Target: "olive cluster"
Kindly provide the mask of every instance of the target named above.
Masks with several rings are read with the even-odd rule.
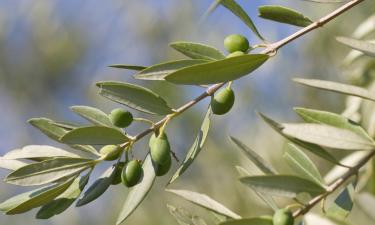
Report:
[[[229,84],[227,87],[217,92],[211,99],[211,104],[212,112],[217,115],[221,115],[225,114],[230,111],[234,104],[235,100],[235,96],[233,90]],[[247,38],[241,35],[237,34],[233,34],[226,37],[224,41],[224,46],[229,53],[231,53],[226,57],[229,58],[245,55],[250,49],[251,51],[250,46]]]

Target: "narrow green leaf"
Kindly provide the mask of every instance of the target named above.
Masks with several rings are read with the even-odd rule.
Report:
[[[77,174],[91,166],[95,163],[94,161],[89,159],[73,158],[58,158],[31,164],[21,168],[11,173],[6,177],[5,181],[8,183],[23,186],[41,185],[53,182],[58,180],[64,178]]]
[[[206,225],[206,222],[201,218],[197,216],[192,215],[182,207],[177,208],[171,205],[167,205],[167,207],[170,213],[176,220],[180,225]]]
[[[283,124],[284,128],[282,131],[285,135],[306,142],[318,145],[325,147],[344,150],[373,150],[375,147],[374,142],[364,138],[355,133],[351,131],[326,125],[316,124]]]
[[[297,79],[292,79],[296,82],[307,86],[314,87],[319,89],[331,91],[343,94],[360,97],[366,99],[373,101],[375,101],[375,95],[366,89],[359,87],[351,85],[334,82],[321,80],[309,79],[305,79],[295,78]]]
[[[275,5],[263,5],[265,6],[260,6],[258,9],[260,17],[266,19],[288,24],[303,27],[305,27],[313,23],[313,21],[301,13],[289,8],[281,6]]]
[[[168,105],[165,100],[158,95],[152,91],[144,87],[128,83],[113,82],[109,81],[107,82],[101,82],[97,83],[97,86],[100,87],[100,94],[105,97],[113,101],[123,104],[140,111],[152,114],[166,115],[172,113],[172,109]]]
[[[155,180],[156,175],[152,164],[151,157],[148,155],[144,161],[143,166],[143,177],[140,183],[135,186],[131,188],[126,199],[122,209],[117,220],[116,224],[118,225],[125,221],[135,210],[141,203],[147,195],[151,189],[152,186]]]
[[[55,125],[53,121],[47,118],[33,118],[28,121],[31,125],[38,129],[47,136],[53,140],[54,140],[61,143],[60,138],[65,135],[68,131],[65,129],[59,126]],[[73,148],[89,153],[93,154],[97,156],[100,154],[96,151],[96,149],[91,146],[85,145],[69,145]]]
[[[132,70],[139,71],[144,69],[148,67],[142,66],[133,65],[119,64],[115,64],[113,65],[108,66],[110,67],[119,69],[123,69]]]
[[[93,126],[89,127],[84,127],[78,128],[68,132],[63,136],[59,139],[64,143],[71,144],[83,144],[98,145],[121,144],[127,142],[128,140],[127,136],[119,130],[115,128],[99,126]]]
[[[231,136],[230,138],[233,142],[250,160],[251,161],[264,173],[267,174],[276,174],[276,173],[275,169],[260,156],[254,151],[248,147],[243,143],[237,139]]]
[[[264,39],[256,27],[252,20],[242,7],[234,0],[221,0],[221,5],[222,5],[232,12],[232,13],[238,17],[252,30],[254,34],[256,34],[259,39],[264,40]]]
[[[276,196],[281,196],[288,197],[292,198],[297,197],[298,194],[303,193],[307,193],[311,195],[311,196],[315,196],[323,193],[327,190],[321,186],[309,180],[295,176],[287,175],[267,175],[263,176],[258,176],[244,177],[240,178],[241,182],[249,186],[259,192]]]
[[[358,39],[361,39],[374,32],[375,30],[375,14],[374,14],[360,24],[353,33],[352,36]]]
[[[0,168],[6,169],[9,170],[16,170],[29,164],[26,163],[18,160],[16,160],[4,159],[3,157],[0,157]]]
[[[20,214],[41,206],[45,204],[50,202],[66,190],[72,183],[74,179],[70,179],[60,184],[56,184],[46,187],[41,188],[28,192],[15,196],[11,198],[0,204],[0,210],[5,212],[9,215]]]
[[[103,194],[108,189],[112,182],[114,178],[116,171],[116,166],[112,166],[106,170],[87,190],[84,194],[78,201],[76,205],[78,207],[85,205],[95,200]]]
[[[51,121],[51,124],[57,126],[66,130],[67,131],[72,130],[83,126],[85,125],[74,123],[68,122],[64,122],[58,121],[59,122],[54,121]]]
[[[22,148],[23,149],[18,149],[10,151],[3,156],[3,159],[24,159],[43,158],[64,157],[76,158],[80,158],[80,156],[62,149],[50,146],[44,145],[30,145]]]
[[[178,70],[172,73],[165,77],[165,81],[166,80],[173,83],[180,84],[200,85],[205,84],[211,84],[230,81],[235,80],[252,72],[262,65],[270,56],[263,54],[253,54],[251,55],[246,55],[224,59],[206,63],[188,67]]]
[[[294,143],[316,155],[326,160],[335,164],[339,164],[339,161],[334,157],[327,151],[318,145],[313,144],[305,142],[286,136],[282,131],[284,128],[284,126],[261,113],[259,113],[259,114],[264,121],[269,125],[277,132],[288,140]]]
[[[346,187],[345,187],[334,201],[330,207],[326,210],[326,214],[330,216],[331,217],[339,219],[344,220],[348,217],[353,208],[353,204],[355,189],[356,184],[355,183],[351,183]]]
[[[96,125],[103,126],[114,127],[109,118],[107,114],[100,110],[96,108],[87,106],[73,106],[72,105],[71,110],[79,115],[84,118]]]
[[[226,57],[220,51],[213,47],[206,45],[198,43],[189,42],[185,42],[179,41],[181,42],[174,42],[170,44],[171,47],[183,54],[193,59],[201,59],[213,61],[216,60],[224,59]]]
[[[273,225],[273,223],[271,218],[267,218],[258,217],[254,218],[246,218],[233,220],[229,220],[221,223],[218,225]]]
[[[340,128],[349,130],[371,141],[372,141],[372,139],[369,135],[360,125],[341,115],[329,112],[310,109],[302,108],[294,108],[295,112],[306,122],[311,123],[324,124]]]
[[[178,70],[183,68],[208,62],[207,60],[197,59],[189,59],[187,60],[181,60],[166,62],[148,67],[134,75],[135,80],[136,79],[149,80],[164,80],[165,76],[166,76]]]
[[[170,184],[173,182],[185,172],[193,162],[196,158],[202,149],[206,140],[210,126],[210,124],[212,113],[211,109],[209,108],[203,121],[199,132],[193,144],[189,150],[182,164],[175,173],[170,180],[168,184]]]
[[[359,51],[370,57],[375,57],[375,44],[368,41],[359,40],[345,37],[337,37],[336,39],[343,44],[351,48]]]
[[[287,146],[286,150],[283,156],[284,158],[288,164],[293,170],[295,172],[303,177],[304,177],[322,186],[325,186],[324,181],[320,173],[314,164],[308,156],[296,146],[292,144],[288,143]]]
[[[81,177],[77,177],[70,186],[67,190],[60,195],[54,200],[41,207],[36,216],[37,219],[48,219],[56,215],[60,214],[69,208],[80,195],[84,188],[87,184],[90,176],[90,172],[86,175]]]
[[[356,196],[356,202],[360,209],[370,218],[375,222],[375,215],[373,209],[374,211],[375,205],[375,198],[374,196],[370,194],[365,192],[366,193],[361,193]]]
[[[224,206],[220,203],[214,200],[206,195],[190,191],[184,190],[177,190],[167,189],[166,191],[170,192],[187,200],[197,205],[222,215],[232,218],[237,219],[241,218],[241,217]]]

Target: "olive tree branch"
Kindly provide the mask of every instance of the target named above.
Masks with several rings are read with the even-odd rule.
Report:
[[[324,25],[348,10],[365,0],[352,0],[317,21],[302,29],[281,40],[274,43],[268,45],[261,53],[266,54],[272,55],[277,52],[277,50],[289,43],[302,36]],[[182,113],[193,106],[198,103],[202,100],[214,94],[218,90],[226,84],[226,82],[222,83],[215,84],[209,87],[201,94],[197,97],[190,101],[186,103],[177,109],[176,109],[174,113],[166,116],[162,119],[154,124],[154,126],[150,127],[132,138],[132,143],[133,143],[141,139],[155,130],[159,128],[176,116]],[[128,143],[125,143],[124,146],[128,145]]]
[[[324,193],[315,197],[311,200],[305,205],[301,208],[297,210],[293,213],[293,217],[297,217],[303,215],[309,211],[316,205],[320,202],[322,201],[329,195],[335,191],[344,184],[353,176],[357,175],[360,169],[369,161],[375,156],[375,150],[372,150],[371,152],[360,160],[356,166],[352,167],[343,175],[338,179],[328,186],[327,191]]]

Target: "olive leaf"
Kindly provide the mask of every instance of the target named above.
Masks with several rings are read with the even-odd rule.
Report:
[[[326,186],[325,185],[324,181],[320,173],[315,165],[307,155],[296,146],[292,144],[288,143],[286,149],[286,150],[283,156],[286,161],[291,168],[302,177],[303,177],[307,178],[316,183],[322,186]]]
[[[211,84],[230,81],[235,80],[252,72],[262,65],[270,56],[263,54],[253,54],[251,55],[242,55],[244,56],[233,57],[215,61],[188,67],[178,70],[166,76],[165,79],[170,82],[178,84],[194,85],[198,85]]]
[[[111,184],[113,180],[117,170],[116,165],[109,167],[96,181],[87,189],[81,198],[77,201],[76,206],[79,207],[87,204],[95,200],[99,197],[108,189]]]
[[[119,130],[115,128],[99,126],[92,126],[88,127],[81,127],[70,131],[61,137],[61,142],[69,144],[80,144],[101,145],[120,144],[124,143],[128,141],[128,137],[124,133]]]
[[[130,189],[121,211],[117,219],[116,225],[117,224],[118,225],[125,221],[135,210],[141,203],[147,195],[151,189],[155,180],[156,176],[150,155],[148,155],[144,161],[143,166],[142,164],[143,172],[143,176],[141,182],[131,188]]]
[[[359,40],[351,38],[343,37],[337,37],[336,40],[347,46],[351,48],[359,51],[370,57],[375,57],[375,44],[368,41]]]
[[[49,183],[65,178],[75,175],[85,170],[95,164],[94,160],[78,158],[57,158],[27,165],[18,169],[11,173],[6,177],[5,182],[12,184],[23,186],[41,185]]]
[[[61,194],[57,198],[41,207],[36,216],[37,219],[48,219],[56,215],[60,214],[70,207],[74,202],[80,195],[84,188],[87,184],[90,176],[90,172],[84,176],[75,178],[73,182],[66,191]]]
[[[206,222],[201,218],[197,216],[191,214],[183,208],[181,207],[177,207],[167,204],[167,207],[170,213],[176,220],[180,225],[206,225]]]
[[[60,138],[65,135],[68,131],[60,126],[56,125],[54,121],[47,118],[33,118],[27,121],[33,126],[38,129],[47,136],[53,140],[54,140],[61,143],[61,142]],[[87,145],[70,145],[70,147],[89,153],[94,154],[92,155],[98,156],[99,154],[96,150],[96,149],[91,146]]]
[[[288,24],[303,27],[305,27],[313,23],[313,21],[301,13],[289,8],[277,5],[263,5],[265,6],[260,6],[258,9],[259,13],[259,17],[266,19]]]
[[[358,124],[341,115],[330,112],[316,110],[304,108],[302,108],[296,107],[298,108],[294,108],[295,111],[305,122],[312,123],[324,124],[340,128],[349,130],[369,140],[370,141],[372,141],[372,139],[368,133]]]
[[[360,136],[352,131],[327,125],[317,124],[301,123],[303,124],[288,124],[284,123],[282,131],[285,135],[302,141],[318,145],[325,147],[343,150],[374,150],[375,146],[374,142]]]
[[[375,31],[375,14],[369,17],[359,25],[357,27],[353,33],[352,36],[358,39],[362,39],[363,38]]]
[[[186,155],[186,156],[182,164],[177,170],[168,183],[169,185],[173,182],[185,172],[190,166],[198,155],[202,149],[206,140],[210,126],[211,119],[212,113],[211,108],[209,108],[205,116],[203,121],[199,132],[193,144]]]
[[[103,96],[111,100],[135,109],[146,113],[164,115],[172,113],[173,111],[168,105],[165,100],[158,95],[152,91],[144,87],[128,83],[124,83],[111,81],[101,82],[97,83],[97,85],[100,89],[99,93]]]
[[[285,128],[282,124],[275,121],[265,115],[261,113],[258,113],[261,118],[277,132],[287,139],[288,140],[300,146],[314,154],[326,160],[335,164],[340,164],[338,160],[334,157],[327,151],[323,148],[318,145],[313,144],[301,141],[291,137],[286,136],[282,131]]]
[[[110,67],[119,69],[123,69],[132,70],[138,71],[148,68],[144,66],[131,65],[121,64],[115,64],[113,65],[108,66]]]
[[[199,64],[206,63],[208,62],[208,60],[198,59],[188,59],[186,60],[181,60],[166,62],[148,67],[134,75],[135,80],[136,79],[149,80],[164,80],[165,76],[166,76],[182,68]]]
[[[222,5],[229,10],[235,15],[241,19],[253,32],[255,34],[256,34],[259,39],[264,40],[265,40],[262,36],[258,30],[250,17],[240,5],[234,0],[221,0],[220,3]]]
[[[309,180],[295,176],[289,175],[266,175],[264,176],[254,176],[244,177],[240,178],[240,181],[261,193],[270,194],[276,196],[288,197],[292,198],[297,197],[298,194],[303,193],[309,193],[312,197],[323,193],[326,191],[325,188]]]
[[[17,160],[3,159],[5,158],[1,157],[0,158],[0,168],[6,169],[9,170],[13,170],[13,171],[25,166],[29,164],[19,160]]]
[[[372,219],[372,221],[375,221],[375,216],[373,212],[373,210],[375,206],[375,197],[369,193],[365,192],[357,195],[355,201],[359,207],[368,217]]]
[[[100,110],[96,108],[87,106],[72,106],[71,109],[72,111],[89,121],[96,125],[103,126],[114,127],[107,114]]]
[[[183,198],[197,205],[202,207],[219,214],[222,215],[232,218],[237,219],[241,218],[241,217],[224,206],[220,203],[214,200],[206,195],[190,191],[184,190],[177,190],[167,189],[165,190]]]
[[[300,84],[321,89],[348,95],[360,97],[366,99],[373,101],[375,101],[375,95],[368,90],[363,88],[351,85],[334,82],[321,80],[311,79],[306,79],[296,78],[292,80]]]
[[[259,217],[255,217],[253,218],[245,218],[241,219],[229,220],[219,223],[219,225],[273,225],[273,223],[272,218],[265,218]]]
[[[170,44],[171,47],[183,54],[193,59],[201,59],[213,61],[216,60],[224,59],[226,57],[220,51],[213,47],[206,45],[198,43],[189,42],[185,42],[179,41],[181,42],[174,42]]]
[[[32,191],[17,195],[11,198],[0,204],[0,210],[5,212],[6,214],[11,215],[23,213],[35,208],[39,207],[45,204],[50,202],[66,190],[71,185],[75,178],[72,178],[60,184],[55,184],[45,187],[40,188]]]
[[[230,137],[230,138],[235,145],[249,158],[263,173],[268,174],[276,174],[276,173],[275,169],[260,156],[258,154],[243,143],[237,139],[231,136]]]
[[[24,159],[43,158],[64,157],[76,158],[80,158],[80,156],[62,149],[50,146],[44,145],[28,145],[30,146],[26,146],[21,149],[17,149],[7,152],[3,157],[3,159]]]

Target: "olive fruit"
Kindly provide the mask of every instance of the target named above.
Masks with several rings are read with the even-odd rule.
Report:
[[[122,171],[125,165],[125,162],[121,162],[116,166],[115,171],[114,177],[111,183],[113,185],[117,185],[121,183],[122,179],[122,176],[121,178]]]
[[[137,160],[130,160],[125,166],[122,171],[121,176],[122,183],[127,187],[131,187],[135,185],[139,182],[141,178],[143,173],[143,169],[140,162]]]
[[[273,225],[293,225],[294,223],[294,218],[291,211],[287,209],[280,209],[276,211],[273,217]]]
[[[224,40],[224,46],[226,50],[230,53],[236,52],[237,51],[246,52],[249,48],[249,43],[246,37],[243,36],[238,34],[234,34],[227,36]]]
[[[158,135],[157,137],[155,133],[151,136],[149,143],[151,159],[158,165],[163,165],[167,163],[170,157],[170,145],[167,136],[164,132],[163,132]]]
[[[172,161],[170,154],[167,160],[164,164],[158,164],[154,162],[153,162],[156,175],[157,176],[162,176],[166,174],[167,174],[171,167]]]
[[[230,58],[234,57],[241,56],[245,55],[245,53],[241,51],[237,51],[233,52],[226,56],[226,58]]]
[[[222,89],[211,98],[211,104],[212,112],[217,115],[222,115],[230,111],[230,110],[233,106],[234,105],[235,97],[233,90],[229,87],[225,87],[227,88]]]
[[[119,158],[122,151],[122,148],[120,146],[114,145],[106,145],[100,149],[100,153],[104,158],[105,161],[111,161],[115,160]]]
[[[117,108],[117,109],[112,110],[110,114],[109,113],[109,117],[112,123],[117,127],[121,128],[125,128],[129,126],[132,122],[133,121],[133,117],[131,113],[121,108]]]

